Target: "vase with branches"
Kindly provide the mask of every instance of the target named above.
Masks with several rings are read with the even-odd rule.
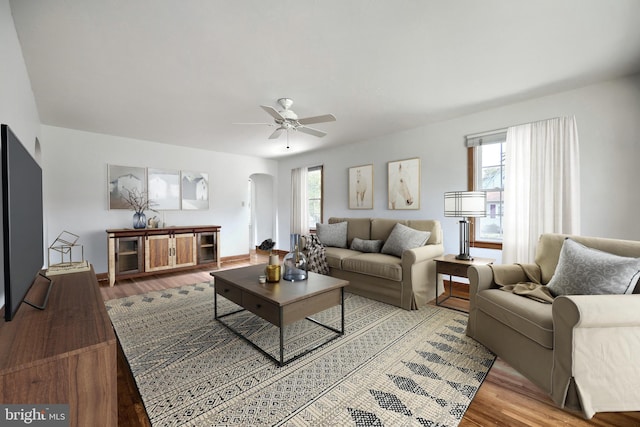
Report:
[[[157,213],[157,211],[153,208],[156,204],[153,200],[149,199],[147,191],[142,191],[136,188],[131,189],[125,188],[125,192],[122,196],[122,199],[127,206],[134,211],[133,220],[133,227],[137,229],[146,228],[146,217],[144,212],[150,210]]]

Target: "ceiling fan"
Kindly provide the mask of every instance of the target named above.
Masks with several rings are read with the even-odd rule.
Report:
[[[260,107],[274,118],[274,123],[237,123],[240,124],[256,124],[272,126],[277,126],[277,128],[269,137],[269,139],[276,139],[282,135],[285,130],[288,138],[288,131],[298,131],[318,137],[323,137],[328,133],[308,126],[306,125],[335,121],[336,117],[331,114],[322,115],[303,118],[298,118],[297,114],[289,108],[294,104],[290,98],[281,98],[276,101],[283,108],[279,111],[270,106],[261,105]]]

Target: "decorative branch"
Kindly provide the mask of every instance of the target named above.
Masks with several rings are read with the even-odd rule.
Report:
[[[152,207],[158,204],[152,200],[148,198],[148,191],[140,191],[136,188],[132,189],[124,188],[127,194],[121,196],[124,203],[128,205],[130,209],[131,209],[138,213],[142,213],[146,210],[150,210],[154,212],[159,213]]]

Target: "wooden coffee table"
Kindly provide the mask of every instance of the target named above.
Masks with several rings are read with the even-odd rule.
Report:
[[[264,274],[265,264],[209,273],[215,278],[214,311],[215,319],[281,366],[299,358],[343,335],[345,326],[344,313],[344,289],[349,283],[348,281],[309,272],[307,280],[294,282],[283,281],[273,283],[259,284],[258,276]],[[279,360],[273,356],[226,323],[221,319],[246,310],[248,310],[279,328],[280,341],[279,346]],[[326,341],[284,361],[284,326],[302,319],[309,320],[337,334]],[[341,305],[341,328],[337,329],[308,317],[337,305]],[[217,299],[218,294],[240,306],[240,310],[219,315]]]

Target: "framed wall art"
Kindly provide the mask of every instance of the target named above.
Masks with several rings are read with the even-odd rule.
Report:
[[[373,209],[373,164],[349,167],[349,209]]]
[[[148,168],[148,198],[153,201],[155,210],[179,210],[181,201],[180,192],[180,171],[157,169]]]
[[[388,209],[397,210],[416,210],[420,208],[420,158],[412,158],[408,159],[388,162]]]
[[[209,182],[207,173],[183,171],[181,173],[182,199],[182,210],[205,210],[209,208]]]
[[[130,191],[140,194],[144,193],[147,189],[146,169],[141,167],[136,167],[113,165],[108,165],[108,190],[109,198],[108,203],[109,209],[132,209],[123,199],[128,196]]]

